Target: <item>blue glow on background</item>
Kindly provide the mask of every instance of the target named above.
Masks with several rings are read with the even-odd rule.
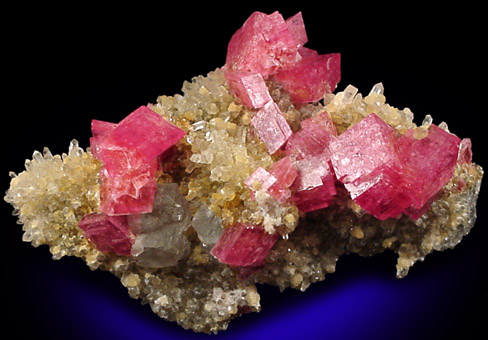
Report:
[[[275,301],[265,301],[262,312],[245,315],[231,322],[228,329],[211,338],[228,339],[259,339],[265,336],[284,340],[289,339],[314,338],[320,335],[329,339],[378,339],[389,338],[395,334],[397,339],[399,330],[407,337],[412,326],[421,327],[432,310],[439,308],[439,302],[448,286],[442,283],[449,282],[449,290],[456,290],[456,280],[450,272],[440,268],[428,275],[400,280],[385,275],[360,273],[356,276],[352,275],[341,282],[335,282],[329,285],[327,279],[323,282],[314,284],[304,293],[288,290]],[[140,306],[138,301],[132,299],[128,296],[121,298],[106,292],[107,287],[94,287],[92,282],[87,286],[81,281],[60,272],[52,272],[49,281],[50,309],[66,310],[66,315],[59,315],[59,321],[67,331],[75,329],[78,337],[89,339],[110,339],[125,340],[131,339],[200,338],[210,339],[208,335],[185,330],[173,323],[162,320],[150,311],[148,306]],[[114,285],[119,284],[114,276]]]

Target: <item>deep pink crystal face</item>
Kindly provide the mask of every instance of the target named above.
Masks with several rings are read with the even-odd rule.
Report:
[[[331,162],[338,180],[343,183],[353,199],[366,211],[381,220],[399,215],[409,204],[408,196],[405,196],[404,167],[399,152],[396,131],[373,113],[351,127],[331,142],[329,146],[331,153]]]
[[[298,48],[293,36],[281,14],[275,12],[269,15],[259,12],[254,12],[247,20],[244,24],[232,37],[228,45],[225,69],[239,71],[244,73],[251,74],[260,73],[265,80],[270,74],[275,73],[277,69],[285,68],[295,63],[298,55]]]
[[[457,163],[461,140],[456,136],[449,133],[432,124],[429,128],[428,133],[426,137],[418,140],[413,137],[413,131],[409,131],[399,139],[399,146],[402,157],[406,167],[412,174],[409,186],[411,190],[411,207],[405,212],[410,216],[415,219],[419,218],[422,214],[426,212],[435,196],[447,183],[453,175],[456,163]]]
[[[272,101],[270,101],[262,108],[255,113],[251,120],[253,127],[260,138],[265,144],[270,154],[275,153],[287,140],[292,134],[291,129],[281,112],[277,104]]]
[[[257,181],[260,185],[260,189],[267,192],[277,200],[283,203],[289,199],[291,195],[290,187],[291,187],[298,175],[298,170],[292,163],[289,157],[284,157],[270,167],[269,172],[259,166],[244,182],[253,192],[255,190],[254,186]]]
[[[101,182],[100,192],[101,196],[101,212],[110,215],[120,215],[151,212],[156,188],[155,176],[159,167],[160,155],[164,155],[184,134],[182,130],[171,124],[162,117],[146,107],[142,106],[129,115],[118,124],[94,120],[92,124],[92,130],[93,136],[90,140],[91,148],[95,157],[104,164],[100,174]]]
[[[373,113],[351,127],[331,142],[329,146],[331,153],[331,161],[338,179],[344,183],[352,183],[364,177],[377,172],[381,169],[392,169],[392,171],[401,168],[401,160],[400,160],[396,134],[395,130]],[[353,198],[361,193],[358,187],[359,192],[351,193]]]
[[[308,42],[308,39],[304,23],[303,17],[301,12],[298,13],[291,17],[286,20],[286,25],[298,47],[302,46]]]
[[[399,136],[395,130],[375,115],[371,114],[360,122],[350,128],[330,143],[331,161],[338,179],[343,183],[353,199],[366,211],[379,219],[383,220],[404,213],[415,219],[423,215],[429,208],[436,195],[447,183],[453,174],[455,165],[458,159],[459,138],[431,124],[426,138],[418,139],[413,138],[413,130],[407,131],[403,136]]]
[[[83,231],[84,236],[92,242],[98,250],[105,253],[112,252],[119,255],[128,256],[131,254],[131,248],[135,240],[135,236],[130,230],[125,216],[109,216],[99,213],[95,213],[84,216],[79,223],[79,226]]]
[[[127,176],[107,176],[101,173],[100,200],[101,198],[100,210],[106,214],[111,216],[141,213],[148,213],[152,212],[155,192],[157,186],[153,176],[147,175],[140,175],[131,179]]]
[[[274,78],[278,83],[282,84],[284,89],[290,94],[291,100],[295,103],[300,103],[315,102],[323,98],[326,93],[331,92],[335,89],[341,77],[340,68],[340,54],[334,53],[323,55],[310,55],[305,56],[292,67],[288,69],[282,70],[275,74]]]
[[[336,193],[335,184],[332,176],[328,177],[324,177],[322,181],[322,185],[307,189],[295,192],[293,196],[293,200],[298,209],[303,213],[309,212],[325,208],[331,205],[334,200]]]
[[[337,130],[332,120],[332,119],[327,111],[324,111],[310,118],[303,120],[301,123],[302,130],[303,129],[319,127],[326,131],[330,136],[337,136]]]
[[[314,102],[322,99],[325,93],[334,91],[340,79],[340,54],[319,55],[318,52],[303,46],[308,40],[301,12],[285,20],[277,11],[269,15],[259,12],[254,12],[239,30],[232,37],[228,45],[226,61],[223,71],[231,91],[244,105],[254,108],[260,108],[265,104],[269,94],[263,89],[264,80],[273,75],[275,80],[283,85],[284,89],[289,92],[293,102],[298,103]]]
[[[163,117],[159,115],[145,106],[141,106],[121,121],[108,137],[107,143],[111,143],[129,150],[134,150],[141,156],[143,160],[148,161],[152,160],[176,143],[185,135],[184,131],[166,121]]]
[[[336,193],[335,184],[335,176],[329,164],[330,157],[329,144],[332,139],[338,134],[328,113],[324,111],[316,116],[307,119],[301,122],[302,129],[292,135],[289,139],[286,146],[286,152],[289,158],[294,160],[294,165],[297,170],[297,175],[296,180],[293,186],[294,192],[292,199],[301,212],[307,212],[324,208],[330,205]]]
[[[298,169],[298,176],[293,186],[294,188],[293,200],[301,212],[307,212],[317,210],[329,206],[337,193],[335,187],[335,177],[328,163],[329,158],[319,154],[319,156],[312,156],[297,161],[295,164]]]
[[[268,234],[261,226],[257,226],[246,224],[238,223],[233,226],[225,229],[217,242],[212,249],[210,253],[217,258],[221,262],[233,266],[240,266],[247,267],[264,265],[266,257],[278,238],[278,233]]]
[[[276,182],[269,187],[268,192],[275,198],[280,202],[284,202],[290,198],[291,194],[290,188],[295,181],[298,175],[298,170],[289,157],[287,156],[271,165],[269,170],[271,175],[277,179]]]
[[[324,112],[315,117],[309,118],[301,122],[302,129],[293,134],[289,139],[286,146],[286,154],[296,159],[301,159],[312,156],[321,155],[326,158],[328,158],[330,153],[328,146],[330,142],[337,134],[337,132],[327,112]]]

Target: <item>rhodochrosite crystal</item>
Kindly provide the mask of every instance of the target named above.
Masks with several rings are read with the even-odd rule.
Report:
[[[267,15],[256,11],[233,36],[228,46],[226,62],[224,68],[225,76],[231,91],[243,104],[252,108],[261,108],[270,97],[265,88],[263,79],[273,76],[276,81],[281,84],[290,95],[292,101],[296,103],[318,102],[327,92],[332,92],[336,87],[340,79],[340,53],[320,55],[315,51],[302,46],[308,41],[302,14],[300,12],[284,21],[283,17],[277,12]]]
[[[301,12],[285,20],[277,11],[271,14],[255,12],[230,39],[225,66],[183,84],[183,94],[158,97],[156,103],[140,107],[117,123],[92,120],[90,148],[85,151],[73,140],[67,154],[53,156],[47,148],[26,161],[26,171],[13,176],[5,200],[12,204],[24,231],[23,240],[36,245],[47,244],[55,260],[70,254],[83,259],[91,269],[107,270],[117,276],[133,298],[139,298],[161,317],[198,332],[216,332],[227,328],[229,321],[243,313],[260,311],[260,298],[255,285],[267,283],[283,289],[290,287],[304,291],[313,282],[324,280],[326,274],[335,272],[338,257],[353,252],[367,257],[388,250],[398,254],[397,277],[404,277],[415,262],[432,252],[454,247],[473,227],[476,217],[476,202],[483,173],[482,168],[472,162],[471,139],[461,139],[449,132],[445,123],[434,125],[429,114],[418,127],[409,108],[401,110],[387,104],[382,83],[375,85],[366,97],[351,85],[336,94],[332,93],[340,79],[340,54],[321,54],[304,46],[308,40]]]
[[[231,227],[226,228],[213,248],[210,253],[217,258],[221,262],[233,266],[255,267],[264,265],[266,256],[278,238],[278,233],[268,234],[261,226],[249,225],[239,223]]]
[[[84,237],[88,238],[101,252],[113,252],[119,255],[129,256],[131,252],[131,248],[134,242],[135,237],[130,229],[125,216],[109,216],[99,213],[93,213],[83,217],[78,226],[84,231]]]
[[[461,140],[457,137],[441,129],[437,126],[432,124],[427,131],[427,136],[421,139],[417,139],[413,137],[413,130],[407,131],[399,140],[399,147],[401,156],[405,164],[406,170],[413,174],[409,176],[410,198],[412,202],[406,213],[415,219],[420,218],[430,207],[431,201],[446,184],[452,178],[458,158],[458,153],[462,152],[460,145]]]
[[[258,135],[264,142],[270,154],[275,153],[286,141],[292,134],[292,132],[287,122],[276,103],[270,101],[262,108],[258,110],[251,120],[252,123]]]
[[[247,20],[244,24],[232,37],[228,45],[226,61],[226,69],[238,71],[245,73],[259,73],[265,78],[274,73],[279,69],[290,67],[296,63],[298,57],[298,45],[289,29],[287,24],[280,13],[276,12],[269,15],[255,11]],[[294,33],[301,29],[292,24]]]
[[[276,81],[284,86],[283,87],[290,95],[291,100],[296,103],[301,103],[314,102],[322,99],[325,93],[334,91],[340,79],[340,55],[336,53],[324,55],[313,55],[303,56],[296,64],[293,68],[286,69],[282,70],[274,75]]]
[[[151,212],[156,188],[156,172],[158,168],[158,156],[175,144],[184,136],[185,132],[169,123],[162,117],[143,105],[117,124],[93,120],[92,125],[93,136],[90,140],[90,144],[94,152],[94,156],[104,164],[100,175],[101,179],[101,211],[109,215],[121,215]]]

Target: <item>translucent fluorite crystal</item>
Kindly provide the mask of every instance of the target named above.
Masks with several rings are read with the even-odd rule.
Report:
[[[196,211],[193,217],[191,224],[194,229],[197,233],[199,240],[205,245],[212,245],[216,243],[222,233],[222,223],[221,219],[214,214],[209,208],[202,204]]]
[[[167,183],[163,184],[159,184],[155,195],[153,211],[147,214],[133,215],[129,216],[129,224],[136,236],[131,252],[139,266],[154,268],[159,268],[176,265],[180,259],[189,254],[189,243],[185,235],[186,231],[190,225],[190,216],[188,203],[179,191],[179,186],[175,183]]]
[[[321,56],[304,46],[307,36],[300,13],[286,20],[277,12],[269,15],[255,12],[230,40],[225,67],[183,83],[183,95],[158,97],[156,103],[140,108],[117,124],[92,120],[91,149],[83,151],[74,140],[67,154],[53,156],[47,148],[26,161],[26,171],[13,175],[5,200],[13,205],[25,232],[22,239],[35,245],[47,244],[55,260],[67,255],[82,258],[90,268],[110,271],[117,276],[133,298],[139,298],[161,317],[199,332],[216,332],[226,328],[230,320],[244,313],[261,310],[256,283],[267,283],[283,289],[290,287],[302,290],[336,270],[336,262],[341,255],[351,253],[369,256],[389,250],[398,254],[397,277],[405,277],[412,265],[432,252],[454,247],[473,227],[476,217],[476,206],[483,170],[472,161],[471,140],[459,138],[449,132],[445,123],[437,126],[428,115],[421,126],[414,124],[411,110],[400,110],[387,104],[382,83],[378,84],[364,98],[351,84],[337,94],[331,93],[340,77],[338,55]]]

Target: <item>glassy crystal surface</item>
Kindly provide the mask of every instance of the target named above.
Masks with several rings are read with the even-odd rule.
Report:
[[[255,267],[264,265],[266,256],[278,238],[278,233],[268,234],[261,226],[249,225],[239,223],[231,227],[226,228],[212,249],[211,254],[217,258],[221,262],[232,266]]]
[[[179,186],[175,183],[166,183],[158,185],[154,201],[154,207],[151,213],[137,215],[129,217],[129,223],[136,236],[131,252],[138,264],[145,267],[158,268],[176,265],[181,258],[188,255],[189,249],[189,243],[185,235],[186,231],[190,225],[190,218],[188,203],[179,191]]]
[[[99,251],[106,252],[113,252],[119,255],[130,255],[132,246],[135,238],[128,225],[126,216],[110,216],[100,213],[95,213],[84,216],[79,223],[79,226],[83,231],[84,236],[92,242]]]
[[[214,214],[209,208],[202,204],[196,211],[194,215],[191,223],[192,227],[196,230],[198,237],[203,244],[208,245],[212,245],[216,243],[222,232],[222,223],[221,219]]]

